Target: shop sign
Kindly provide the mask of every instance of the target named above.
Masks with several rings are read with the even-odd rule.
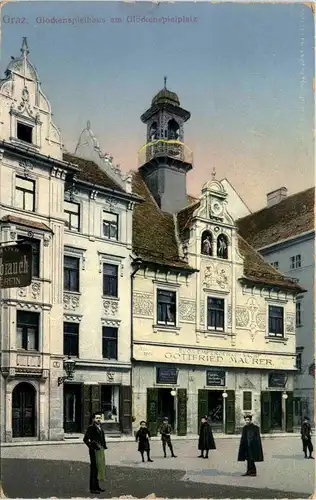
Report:
[[[0,288],[5,289],[19,287],[25,287],[30,285],[32,280],[32,249],[31,245],[26,245],[11,245],[0,247]]]
[[[177,369],[172,367],[173,368],[157,368],[156,379],[156,383],[159,384],[166,384],[177,385],[178,374],[178,370]]]
[[[224,386],[226,385],[225,381],[226,377],[226,372],[223,370],[219,370],[211,369],[206,371],[206,385],[209,386]]]
[[[286,374],[282,373],[270,373],[269,376],[269,387],[274,388],[285,388],[287,378]]]

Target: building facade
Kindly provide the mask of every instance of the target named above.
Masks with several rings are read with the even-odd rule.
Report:
[[[295,324],[296,295],[304,290],[292,280],[285,277],[264,260],[238,233],[236,224],[230,213],[230,199],[221,183],[214,179],[203,186],[200,198],[190,204],[186,191],[186,173],[193,165],[192,153],[184,144],[183,124],[190,114],[181,108],[178,96],[164,88],[153,100],[150,108],[141,117],[147,125],[147,145],[140,150],[140,167],[133,179],[133,190],[146,201],[134,210],[133,241],[135,260],[135,273],[133,287],[133,418],[136,427],[141,419],[146,419],[154,436],[163,417],[167,415],[176,433],[180,435],[197,433],[202,415],[208,415],[214,429],[230,433],[238,432],[243,423],[244,412],[251,412],[264,433],[276,430],[293,431],[293,396],[296,353]]]
[[[60,440],[66,432],[82,432],[90,417],[91,411],[102,411],[109,430],[131,432],[131,378],[130,345],[131,304],[130,288],[132,229],[132,209],[139,199],[131,193],[131,177],[124,178],[109,158],[101,154],[89,125],[81,137],[89,138],[99,156],[99,164],[88,160],[79,143],[76,156],[65,153],[59,131],[52,121],[50,103],[42,91],[37,73],[29,60],[27,42],[24,38],[20,57],[11,60],[0,84],[0,106],[1,118],[0,141],[0,244],[16,244],[21,237],[33,246],[33,278],[30,287],[1,290],[0,338],[1,342],[1,440],[8,442],[13,439]],[[63,367],[64,358],[69,355],[76,360],[76,369],[73,381],[60,382],[65,375]]]
[[[282,188],[267,195],[267,206],[263,209],[239,220],[238,225],[241,233],[257,250],[266,260],[283,274],[296,280],[307,292],[297,296],[296,307],[296,340],[297,370],[294,380],[294,423],[297,427],[301,425],[302,417],[307,415],[314,423],[315,354],[315,300],[314,296],[315,236],[314,223],[315,191],[314,187],[287,197],[287,188]]]

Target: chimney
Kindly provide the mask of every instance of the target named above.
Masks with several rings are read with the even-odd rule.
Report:
[[[287,193],[288,191],[286,187],[282,187],[278,189],[267,194],[267,207],[269,207],[273,206],[277,204],[283,200],[287,197]]]

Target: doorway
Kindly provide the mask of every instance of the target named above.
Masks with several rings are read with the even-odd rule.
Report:
[[[164,417],[168,418],[169,423],[175,432],[175,398],[171,394],[171,388],[159,388],[158,391],[158,426],[162,422]]]
[[[271,391],[271,430],[281,430],[282,428],[282,393],[278,391]]]
[[[12,395],[12,434],[13,438],[36,437],[35,426],[35,422],[36,390],[30,383],[19,383],[14,389]]]
[[[81,384],[64,384],[64,433],[82,433],[82,391]]]
[[[222,398],[223,391],[217,391],[209,390],[208,393],[208,414],[207,412],[208,419],[214,431],[223,431],[223,396]]]

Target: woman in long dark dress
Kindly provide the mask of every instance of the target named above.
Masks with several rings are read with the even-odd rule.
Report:
[[[145,420],[140,422],[140,427],[136,434],[136,442],[138,442],[138,450],[141,454],[142,458],[142,462],[144,462],[144,452],[146,452],[147,456],[148,462],[153,462],[153,461],[150,457],[150,447],[149,440],[151,436],[146,424]]]
[[[199,436],[198,448],[201,452],[201,453],[198,458],[203,458],[207,459],[208,458],[209,450],[214,450],[217,448],[216,447],[211,427],[209,423],[207,422],[207,418],[205,415],[201,420],[201,424]],[[205,452],[205,457],[204,454],[204,450]]]

